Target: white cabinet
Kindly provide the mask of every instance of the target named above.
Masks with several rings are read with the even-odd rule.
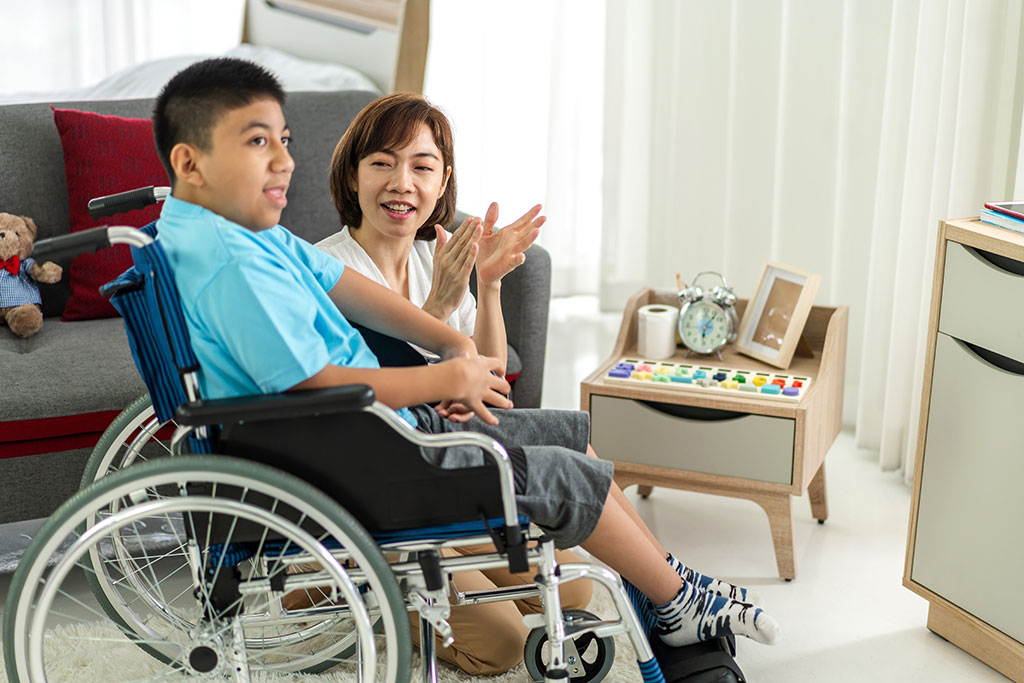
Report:
[[[903,584],[930,600],[928,627],[1019,683],[1024,681],[1024,598],[1005,587],[1019,585],[1024,571],[1024,381],[1024,235],[974,221],[944,221],[939,234],[906,567]]]

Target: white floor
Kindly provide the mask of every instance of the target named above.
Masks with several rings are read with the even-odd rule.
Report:
[[[759,506],[747,501],[659,488],[644,501],[631,489],[626,493],[663,544],[686,563],[716,576],[750,586],[764,595],[770,612],[782,625],[783,639],[771,648],[741,638],[738,662],[753,683],[885,683],[908,682],[949,683],[1003,681],[1008,679],[926,629],[927,602],[901,585],[911,491],[898,473],[880,472],[875,454],[856,447],[851,429],[842,431],[826,459],[829,519],[821,526],[811,517],[807,497],[794,501],[797,578],[789,583],[778,578],[767,519]],[[622,314],[600,314],[593,299],[576,298],[555,301],[552,305],[543,402],[547,408],[579,408],[579,382],[611,354]]]
[[[841,432],[827,459],[830,518],[823,526],[812,520],[806,498],[795,502],[795,546],[798,578],[789,583],[778,580],[768,523],[760,507],[745,501],[657,488],[648,500],[638,500],[634,490],[626,492],[666,547],[690,565],[717,576],[755,587],[766,599],[769,610],[783,626],[783,640],[773,648],[742,640],[738,660],[752,683],[901,683],[908,682],[947,683],[1003,681],[1007,679],[926,629],[927,602],[901,586],[910,493],[897,473],[881,473],[873,453],[857,449],[850,430]],[[558,299],[552,306],[543,405],[550,408],[579,408],[579,381],[610,354],[622,315],[599,313],[593,299]],[[9,576],[0,577],[0,601],[5,597]]]

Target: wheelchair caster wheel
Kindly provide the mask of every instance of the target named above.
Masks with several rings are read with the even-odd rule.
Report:
[[[573,637],[565,642],[565,655],[570,683],[587,683],[601,681],[606,677],[614,661],[615,649],[614,641],[611,637],[599,638],[592,633],[583,633]],[[550,658],[547,646],[548,636],[544,628],[535,628],[529,634],[524,647],[524,664],[533,681],[544,681],[544,675]],[[584,610],[574,609],[563,610],[563,618],[566,624],[570,625],[581,620],[600,620],[597,616]]]

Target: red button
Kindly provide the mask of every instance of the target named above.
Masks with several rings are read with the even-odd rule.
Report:
[[[796,380],[794,380],[791,386],[799,388],[803,386],[803,385],[802,381]]]
[[[785,380],[784,380],[777,378],[772,381],[772,384],[777,385],[781,388],[785,386]]]

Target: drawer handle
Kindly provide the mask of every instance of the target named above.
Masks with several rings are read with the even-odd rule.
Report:
[[[1024,363],[997,353],[992,351],[957,338],[952,338],[968,351],[997,368],[1013,374],[1024,376]]]
[[[650,401],[638,401],[641,403],[659,412],[681,418],[703,421],[718,421],[742,418],[750,413],[731,411]]]
[[[966,245],[962,245],[970,252],[997,268],[1011,274],[1024,277],[1024,262],[1018,261],[1014,259],[974,247],[970,247]]]

